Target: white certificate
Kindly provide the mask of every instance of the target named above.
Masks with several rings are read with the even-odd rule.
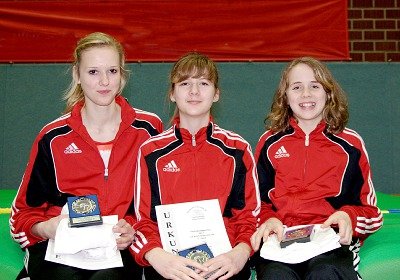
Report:
[[[176,254],[181,250],[196,246],[206,242],[215,257],[232,249],[223,220],[218,199],[211,200],[206,200],[173,204],[161,205],[155,207],[160,235],[164,250]]]

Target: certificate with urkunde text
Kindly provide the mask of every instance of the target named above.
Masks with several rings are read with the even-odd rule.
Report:
[[[173,204],[160,205],[155,207],[156,209],[157,220],[163,249],[177,255],[179,251],[202,244],[206,243],[215,257],[232,249],[223,220],[218,199],[211,200],[206,200]]]

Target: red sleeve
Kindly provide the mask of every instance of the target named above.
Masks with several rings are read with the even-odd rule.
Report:
[[[246,244],[251,248],[250,239],[253,234],[256,230],[257,220],[260,209],[260,200],[258,188],[258,182],[254,158],[250,147],[248,144],[244,152],[243,159],[246,170],[245,178],[246,178],[244,187],[245,191],[245,205],[243,209],[233,209],[231,218],[224,217],[228,235],[231,240],[233,247],[242,242]]]
[[[149,179],[147,175],[148,173],[146,162],[142,153],[143,151],[142,147],[139,151],[136,177],[135,184],[135,199],[134,197],[135,213],[137,218],[137,222],[133,227],[137,231],[135,240],[130,248],[130,250],[136,261],[139,265],[148,266],[149,264],[144,257],[147,252],[154,248],[158,247],[163,248],[159,234],[157,223],[151,219],[151,193]]]
[[[372,182],[370,165],[364,143],[360,136],[358,135],[358,140],[353,143],[361,152],[359,163],[360,168],[362,172],[363,182],[360,197],[362,206],[347,205],[340,208],[340,210],[344,211],[349,214],[352,221],[353,231],[353,236],[363,240],[383,226],[383,217],[381,212],[377,205],[377,200],[375,191]]]
[[[259,217],[259,224],[263,223],[270,218],[273,217],[279,218],[276,213],[272,208],[272,204],[269,198],[268,194],[270,190],[274,187],[275,175],[274,177],[275,172],[272,170],[272,166],[269,162],[267,155],[267,150],[265,146],[266,139],[272,134],[270,132],[266,132],[259,140],[256,146],[255,157],[257,172],[258,174],[261,203],[261,209]]]
[[[37,223],[48,220],[50,215],[57,216],[60,212],[62,208],[53,208],[49,213],[48,204],[43,198],[43,202],[37,202],[38,205],[32,206],[28,205],[27,198],[27,194],[29,182],[35,177],[37,182],[43,182],[43,185],[48,184],[54,180],[49,179],[49,176],[52,176],[48,170],[42,170],[53,163],[45,151],[43,145],[40,140],[43,135],[42,133],[36,138],[32,147],[29,159],[22,181],[15,199],[12,205],[12,209],[10,219],[10,224],[12,236],[15,241],[18,242],[21,248],[25,248],[35,244],[43,239],[32,234],[31,231],[32,226]],[[42,198],[46,197],[44,191],[46,186],[42,187],[43,193],[35,193],[36,197]]]

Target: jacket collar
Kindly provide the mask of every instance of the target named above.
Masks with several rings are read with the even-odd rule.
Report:
[[[115,99],[116,103],[121,107],[121,123],[117,134],[115,138],[116,140],[122,132],[132,125],[136,118],[136,114],[135,110],[131,106],[125,98],[121,96],[117,96]],[[81,110],[84,105],[83,100],[74,106],[71,112],[71,117],[67,121],[71,128],[83,137],[87,139],[91,139],[84,126],[82,121]]]
[[[293,128],[296,134],[305,135],[304,131],[299,127],[297,120],[293,117],[291,117],[289,123],[291,128]],[[321,121],[316,127],[310,134],[311,135],[319,134],[324,132],[326,128],[326,122],[323,120],[321,120]]]
[[[187,129],[179,127],[180,123],[179,117],[175,117],[173,121],[174,127],[175,132],[178,138],[182,140],[185,143],[187,143],[193,146],[196,146],[206,141],[208,137],[212,134],[214,127],[213,119],[211,116],[209,122],[207,126],[203,127],[194,135],[191,134]]]

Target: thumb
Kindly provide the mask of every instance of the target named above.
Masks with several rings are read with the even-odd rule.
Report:
[[[332,217],[329,217],[321,226],[321,228],[326,228],[330,227],[333,223],[334,222]]]
[[[66,218],[69,218],[69,215],[67,214],[60,214],[57,218],[59,223],[62,219]]]

